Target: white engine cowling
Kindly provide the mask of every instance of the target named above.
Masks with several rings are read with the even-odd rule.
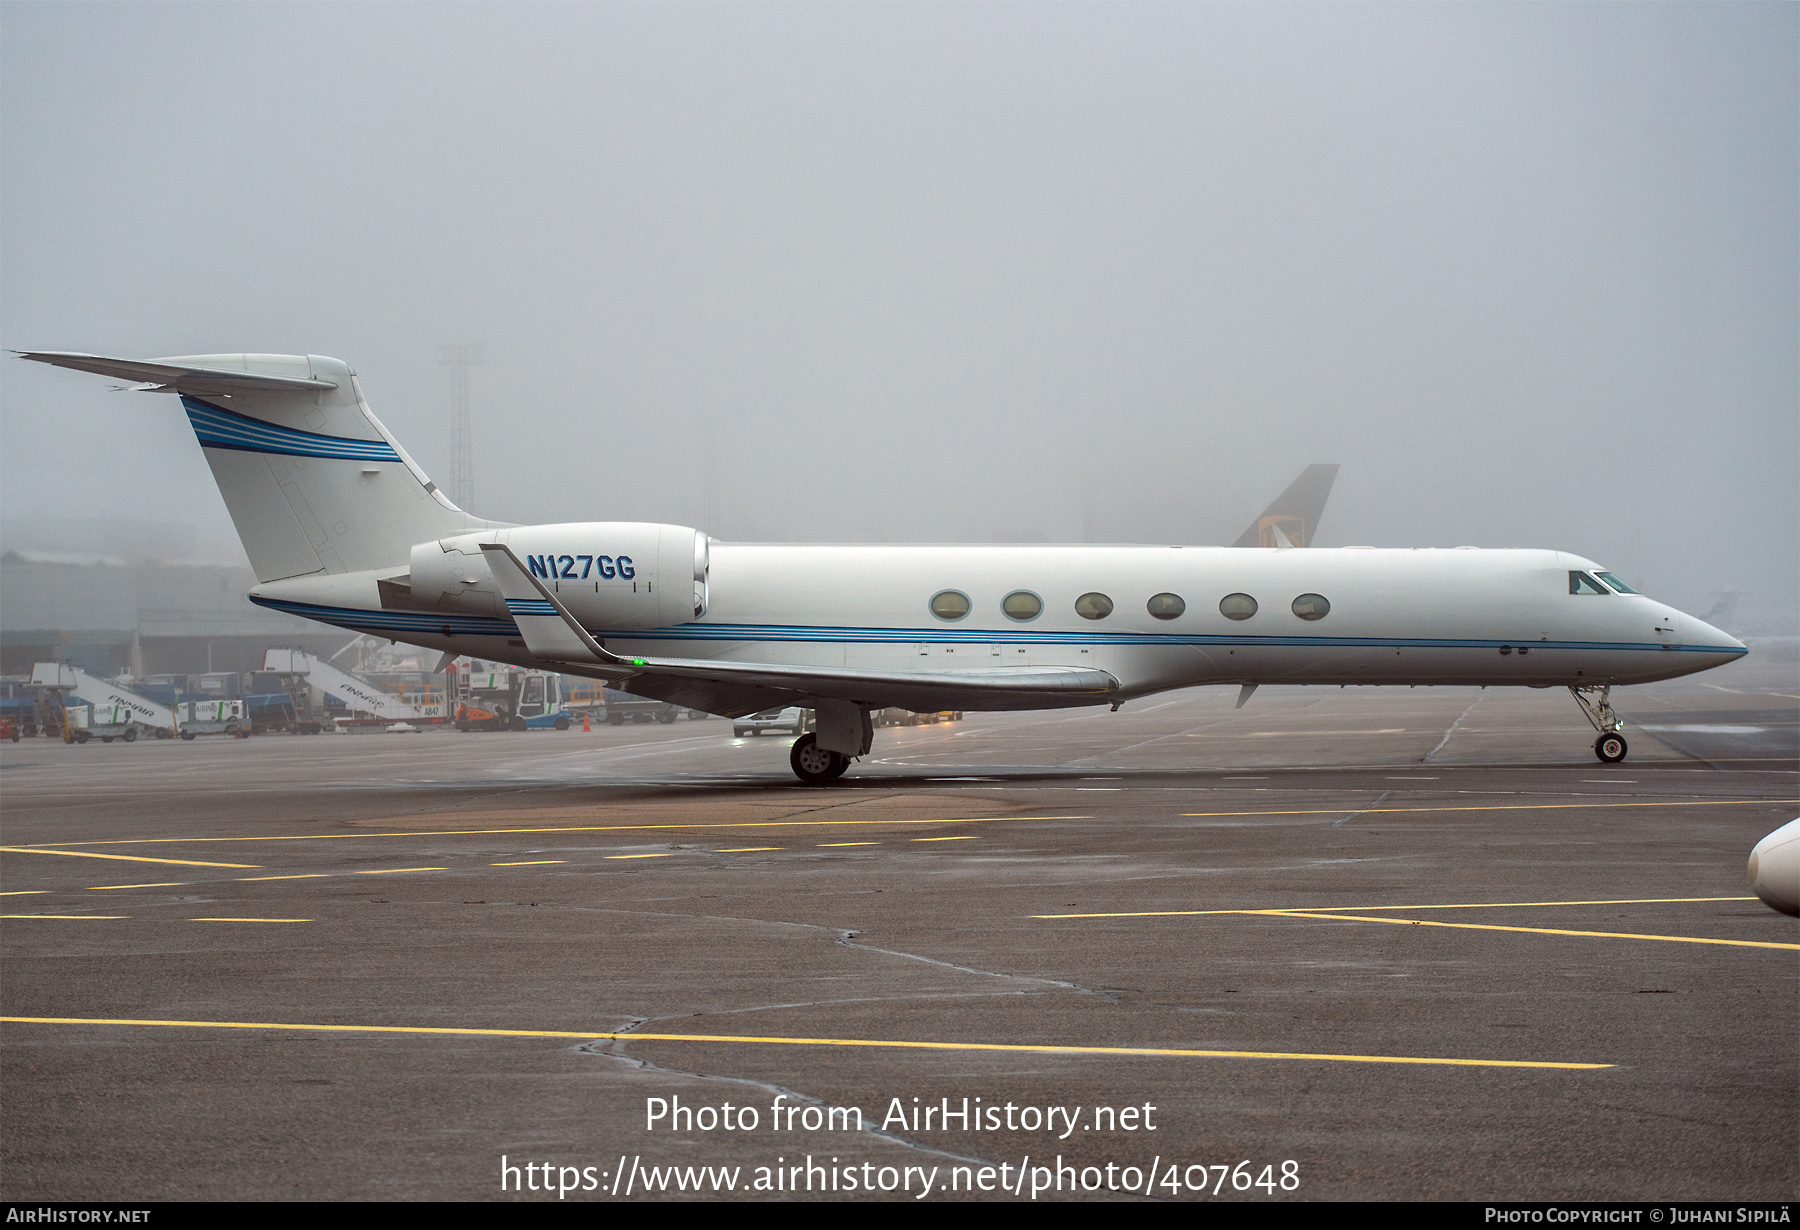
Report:
[[[598,522],[527,526],[485,531],[417,544],[411,549],[410,578],[412,605],[504,618],[506,607],[479,546],[483,543],[505,543],[533,577],[551,591],[587,629],[599,631],[637,629],[684,623],[702,614],[706,603],[708,536],[689,527],[637,522]]]

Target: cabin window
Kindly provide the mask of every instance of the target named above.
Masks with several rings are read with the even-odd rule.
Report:
[[[1248,594],[1234,593],[1226,596],[1219,602],[1219,610],[1226,618],[1238,621],[1247,620],[1256,614],[1258,607],[1256,600]]]
[[[1294,614],[1303,620],[1314,621],[1324,618],[1330,612],[1330,603],[1320,594],[1309,593],[1298,596],[1291,605]]]
[[[938,593],[932,597],[929,604],[931,613],[940,619],[948,621],[955,621],[964,618],[971,610],[971,600],[964,594],[958,591],[946,590]]]
[[[1573,595],[1607,595],[1609,591],[1602,586],[1595,579],[1584,572],[1578,571],[1569,571],[1569,593]]]
[[[1185,611],[1185,601],[1180,597],[1172,593],[1160,593],[1150,598],[1147,604],[1148,613],[1153,617],[1160,620],[1172,620],[1182,615]]]
[[[1074,608],[1077,614],[1086,619],[1099,620],[1108,616],[1114,608],[1112,600],[1106,595],[1096,592],[1090,592],[1082,595],[1075,601]]]
[[[1043,605],[1042,600],[1035,594],[1028,591],[1013,591],[1002,600],[1002,609],[1005,615],[1011,619],[1022,622],[1034,619],[1041,613]]]
[[[1616,575],[1609,572],[1602,572],[1595,574],[1610,587],[1622,594],[1637,594],[1638,592],[1620,579]]]

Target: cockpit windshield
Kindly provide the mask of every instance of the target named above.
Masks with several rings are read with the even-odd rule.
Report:
[[[1610,592],[1591,576],[1584,572],[1571,570],[1569,574],[1569,593],[1577,595],[1598,595],[1605,596]]]
[[[1639,593],[1615,575],[1609,572],[1600,572],[1595,574],[1610,587],[1622,594],[1634,594]]]

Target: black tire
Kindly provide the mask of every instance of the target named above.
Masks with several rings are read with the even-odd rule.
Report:
[[[748,732],[742,728],[733,727],[733,736],[737,738],[747,737],[748,734],[754,732]]]
[[[74,732],[74,739],[77,744],[86,744],[91,738],[90,732],[82,730]]]
[[[570,719],[566,716],[559,716],[553,721],[554,729],[561,731],[565,731],[570,729]]]
[[[526,721],[523,717],[515,716],[510,719],[509,726],[512,731],[517,732],[522,732],[528,729]]]
[[[609,724],[615,726],[621,726],[625,724],[625,718],[623,714],[615,713],[608,713],[606,719]]]
[[[184,730],[180,732],[180,738],[186,741],[193,741],[196,737],[195,733],[189,730]]]
[[[122,737],[124,742],[130,743],[137,739],[138,733],[136,727],[126,729],[127,730]]]
[[[799,779],[808,784],[826,784],[842,776],[850,765],[849,756],[819,747],[815,734],[808,733],[796,740],[790,751],[790,766]]]
[[[675,711],[671,709],[656,714],[656,721],[661,724],[672,724],[677,720],[677,715]]]
[[[158,728],[155,732],[155,738],[165,740],[171,738],[171,732],[165,728]]]
[[[1608,732],[1600,735],[1594,745],[1594,752],[1600,761],[1611,764],[1622,762],[1628,753],[1628,743],[1622,735],[1616,732]]]
[[[17,728],[14,728],[10,735],[11,741],[16,743],[21,741],[21,735]]]
[[[706,720],[711,716],[707,713],[699,710],[689,709],[686,714],[691,721]]]
[[[110,744],[113,740],[113,736],[102,736],[101,741],[105,744]]]

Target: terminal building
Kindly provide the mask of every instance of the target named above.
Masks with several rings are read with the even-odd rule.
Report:
[[[203,546],[193,526],[146,520],[42,517],[13,520],[0,526],[0,676],[27,676],[36,662],[65,661],[103,677],[256,671],[270,646],[297,646],[320,656],[336,653],[351,634],[255,606],[244,595],[257,581],[234,539]]]

